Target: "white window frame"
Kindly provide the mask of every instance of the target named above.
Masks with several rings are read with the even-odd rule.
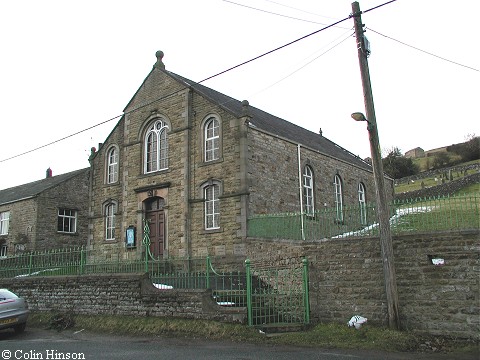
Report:
[[[366,193],[365,186],[364,184],[360,182],[358,186],[358,196],[360,215],[360,221],[361,225],[366,225],[367,223],[367,218],[366,197]]]
[[[212,116],[206,120],[204,127],[204,161],[207,162],[218,160],[220,157],[220,122],[216,117]]]
[[[106,180],[107,184],[110,184],[118,182],[119,157],[119,152],[117,148],[118,147],[113,146],[108,150],[107,155],[107,178]]]
[[[57,232],[64,233],[72,234],[76,233],[77,227],[77,214],[78,214],[77,210],[65,208],[59,208],[58,210],[57,225]],[[59,229],[60,221],[61,219],[62,223],[62,229]],[[67,230],[65,230],[66,226],[64,225],[67,225]]]
[[[168,169],[168,137],[167,133],[169,129],[168,124],[162,119],[157,119],[148,129],[144,138],[144,173],[147,174]]]
[[[220,202],[219,198],[220,194],[220,184],[213,183],[204,187],[204,220],[205,230],[214,230],[220,228]]]
[[[304,210],[305,214],[310,215],[314,215],[315,208],[314,203],[314,183],[313,170],[309,165],[305,165],[303,173],[303,186],[304,206]]]
[[[105,205],[105,240],[109,241],[114,240],[115,240],[115,224],[116,204],[112,202]]]
[[[5,212],[0,212],[0,235],[8,235],[9,229],[10,211],[3,211]]]
[[[342,182],[340,175],[339,177],[338,173],[334,178],[334,191],[336,216],[336,220],[340,222],[344,221],[343,204]]]

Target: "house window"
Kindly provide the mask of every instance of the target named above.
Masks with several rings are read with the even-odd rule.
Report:
[[[168,167],[168,139],[167,137],[168,125],[161,119],[154,122],[152,126],[149,127],[145,136],[144,163],[144,172],[149,173],[167,169]]]
[[[105,228],[106,240],[114,240],[115,238],[115,217],[116,207],[114,203],[109,203],[109,204],[105,206]]]
[[[205,219],[205,230],[218,229],[219,227],[219,219],[220,215],[219,204],[219,194],[220,186],[217,184],[213,184],[205,187],[204,189],[205,209],[204,207]]]
[[[313,215],[314,211],[314,203],[313,180],[313,172],[310,166],[305,166],[303,174],[303,193],[304,211],[306,214]]]
[[[9,230],[9,226],[10,212],[8,211],[4,212],[0,212],[0,235],[7,235]]]
[[[339,175],[335,175],[334,180],[334,193],[335,199],[336,219],[337,221],[342,222],[344,218],[343,211],[343,201],[342,188],[342,184],[341,179]]]
[[[358,188],[358,195],[360,214],[360,221],[361,225],[366,225],[367,223],[366,204],[365,187],[363,183],[359,183]]]
[[[204,148],[204,158],[205,162],[207,162],[219,159],[220,155],[220,139],[219,132],[220,132],[218,119],[214,117],[210,117],[206,122],[204,128],[204,137],[205,141]]]
[[[76,210],[68,209],[59,209],[58,212],[58,222],[57,231],[59,232],[70,233],[76,233],[77,212]]]
[[[107,153],[107,183],[110,184],[114,183],[118,181],[118,162],[119,156],[118,151],[116,147],[112,147]]]

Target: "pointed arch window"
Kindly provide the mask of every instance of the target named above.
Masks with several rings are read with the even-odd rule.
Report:
[[[117,183],[118,179],[118,168],[119,164],[118,162],[119,156],[118,149],[114,146],[113,146],[108,150],[107,155],[107,184]]]
[[[167,132],[169,129],[167,124],[162,119],[158,119],[149,127],[145,135],[144,162],[144,172],[149,173],[167,169],[168,167],[168,139]]]
[[[313,184],[314,182],[312,167],[308,166],[308,165],[304,167],[303,176],[303,198],[304,212],[309,215],[313,215],[315,210],[314,205],[314,188]]]
[[[342,222],[344,220],[343,205],[342,182],[342,181],[339,175],[335,175],[334,180],[334,191],[335,203],[336,215],[336,219],[338,222]]]
[[[367,220],[366,199],[366,194],[365,187],[363,183],[359,183],[358,188],[358,196],[360,215],[360,221],[361,225],[365,225],[367,224]]]

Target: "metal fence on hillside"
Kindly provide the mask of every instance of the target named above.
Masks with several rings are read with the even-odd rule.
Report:
[[[255,216],[248,219],[248,236],[254,238],[286,239],[299,240],[314,240],[318,239],[375,236],[379,234],[376,205],[372,204],[367,204],[363,206],[345,206],[341,209],[324,208],[316,211],[312,214],[298,213],[269,214]],[[390,221],[392,234],[415,233],[459,229],[478,229],[480,225],[480,194],[414,199],[406,201],[398,201],[390,204]]]

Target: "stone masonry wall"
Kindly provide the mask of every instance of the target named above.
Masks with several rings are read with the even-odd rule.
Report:
[[[250,163],[249,174],[252,179],[250,186],[250,216],[254,214],[267,214],[287,212],[300,212],[297,144],[285,141],[279,138],[254,129],[249,129],[249,145]],[[339,175],[342,180],[343,205],[347,206],[358,205],[358,186],[361,181],[365,186],[367,203],[375,202],[375,192],[374,181],[372,173],[301,146],[300,158],[302,171],[307,164],[311,167],[314,173],[314,197],[315,209],[321,209],[325,207],[335,208],[334,183],[334,175]],[[393,185],[392,181],[386,181],[385,186],[390,199],[393,195]]]
[[[479,339],[480,329],[480,231],[472,231],[394,236],[393,243],[399,301],[401,328],[434,334]],[[308,242],[249,239],[247,245],[247,257],[251,258],[253,264],[276,266],[283,265],[284,261],[300,264],[301,258],[306,257],[309,263],[309,278],[311,317],[313,322],[335,322],[346,323],[352,316],[357,314],[367,317],[370,323],[387,326],[388,322],[382,262],[380,252],[380,243],[378,238],[353,238],[349,239],[336,239]],[[446,263],[442,266],[437,266],[432,263],[431,258],[442,258]]]
[[[9,230],[7,235],[0,235],[0,244],[4,244],[7,245],[7,255],[12,255],[21,252],[34,250],[35,237],[35,228],[37,216],[37,212],[36,199],[29,199],[8,204],[0,205],[0,212],[10,211]]]
[[[89,173],[88,169],[55,187],[42,192],[37,199],[37,222],[35,246],[34,250],[45,250],[86,245],[88,234],[88,203]],[[73,234],[61,233],[57,231],[58,219],[58,208],[72,209],[77,211],[76,232]]]
[[[228,322],[245,322],[246,314],[245,308],[228,308],[217,305],[214,301],[209,290],[163,290],[155,288],[146,274],[106,274],[98,275],[16,278],[10,279],[0,278],[0,288],[7,288],[26,299],[30,310],[37,311],[69,312],[86,315],[120,315],[166,317],[213,320]]]

